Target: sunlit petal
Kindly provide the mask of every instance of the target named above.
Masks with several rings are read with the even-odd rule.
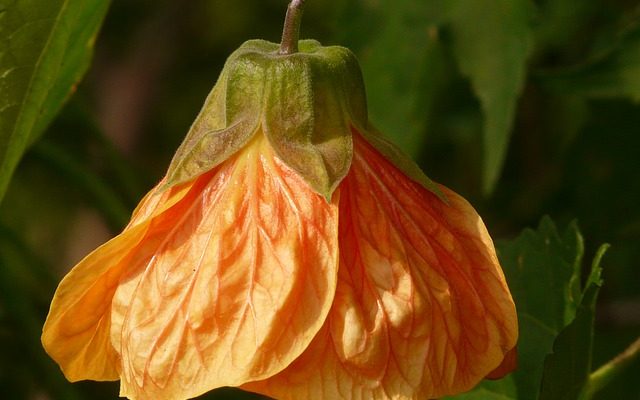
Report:
[[[85,379],[100,380],[118,380],[118,356],[110,342],[111,301],[121,276],[129,267],[136,252],[140,252],[141,245],[150,225],[152,218],[164,212],[184,198],[189,190],[188,184],[174,189],[161,192],[157,189],[152,190],[134,213],[132,221],[125,231],[91,253],[76,266],[61,282],[52,301],[49,315],[43,329],[42,341],[45,349],[59,364],[68,379],[74,381]]]
[[[121,395],[134,399],[181,399],[193,397],[219,386],[239,385],[247,381],[266,378],[282,370],[306,348],[323,324],[334,297],[338,264],[338,193],[330,204],[310,189],[300,177],[278,160],[263,136],[259,135],[249,146],[221,165],[215,173],[199,178],[205,186],[187,208],[165,213],[150,224],[144,245],[154,247],[154,252],[138,259],[122,279],[113,300],[111,340],[122,359]]]
[[[354,134],[355,154],[351,171],[341,185],[340,216],[340,268],[335,300],[326,323],[306,352],[281,373],[269,379],[248,384],[245,388],[281,399],[428,399],[470,389],[500,364],[507,353],[515,346],[517,331],[515,308],[496,257],[492,243],[479,216],[466,201],[446,188],[441,188],[448,201],[448,205],[402,174],[359,136]]]

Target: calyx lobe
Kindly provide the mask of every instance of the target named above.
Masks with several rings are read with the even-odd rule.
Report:
[[[291,54],[279,54],[279,45],[261,40],[252,40],[246,42],[228,58],[217,82],[170,164],[167,179],[168,187],[194,179],[226,160],[250,142],[257,133],[264,134],[278,157],[289,167],[298,173],[315,192],[330,200],[333,192],[350,169],[353,153],[352,132],[357,131],[401,170],[428,189],[437,193],[437,188],[408,157],[382,138],[368,123],[366,99],[361,71],[355,56],[350,50],[337,46],[324,47],[314,40],[299,41],[299,51]]]
[[[254,39],[245,43],[229,57],[216,84],[171,163],[168,174],[168,185],[173,185],[193,179],[224,161],[247,144],[259,130],[265,135],[279,158],[302,177],[318,193],[329,199],[333,191],[349,170],[353,149],[350,127],[354,125],[366,126],[367,117],[364,90],[357,61],[350,51],[341,47],[323,47],[316,41],[300,41],[300,52],[286,55],[278,54],[279,45]]]

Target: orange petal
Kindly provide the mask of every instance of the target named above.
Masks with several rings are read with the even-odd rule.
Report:
[[[182,187],[159,193],[157,189],[150,192],[134,215],[135,224],[131,223],[122,233],[94,251],[73,268],[60,284],[53,298],[49,314],[43,328],[42,343],[49,355],[59,364],[67,378],[71,381],[87,379],[98,380],[118,380],[118,356],[111,345],[110,337],[111,301],[121,276],[129,266],[135,249],[139,247],[147,231],[151,221],[150,217],[160,214],[183,198],[187,192],[188,186]]]
[[[285,370],[272,378],[248,384],[243,387],[280,399],[425,399],[467,391],[499,365],[507,352],[516,345],[517,325],[515,308],[488,234],[479,216],[465,200],[446,188],[441,189],[449,200],[448,205],[401,173],[359,136],[354,135],[355,153],[351,171],[340,187],[340,267],[335,300],[325,325],[306,351]]]
[[[153,254],[137,258],[136,265],[122,278],[113,300],[111,338],[122,359],[121,395],[136,399],[179,399],[190,398],[220,386],[233,386],[274,375],[292,362],[309,344],[324,322],[334,296],[338,265],[338,195],[331,204],[312,191],[300,177],[276,158],[266,140],[260,135],[253,142],[231,159],[222,164],[188,208],[178,213],[168,212],[155,219],[143,244],[155,248]]]
[[[513,347],[506,355],[500,365],[488,374],[485,378],[493,380],[500,379],[509,373],[515,370],[517,366],[517,347]]]

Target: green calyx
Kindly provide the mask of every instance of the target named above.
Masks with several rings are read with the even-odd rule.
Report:
[[[172,161],[168,170],[166,187],[189,181],[219,165],[250,142],[256,134],[264,134],[278,157],[305,180],[315,192],[330,200],[334,190],[349,171],[353,154],[352,133],[356,131],[396,166],[412,179],[438,195],[438,189],[409,158],[380,136],[368,123],[365,92],[360,68],[354,54],[346,48],[336,46],[324,47],[314,40],[299,40],[297,52],[286,54],[280,52],[280,45],[260,40],[252,40],[245,43],[229,57],[218,80]]]
[[[317,41],[305,40],[299,42],[299,52],[291,54],[279,54],[279,45],[265,41],[253,40],[245,43],[229,57],[216,84],[169,167],[167,185],[173,185],[188,181],[218,165],[243,147],[260,131],[265,135],[278,157],[288,166],[294,170],[318,193],[329,199],[336,187],[349,170],[353,149],[351,133],[351,126],[366,126],[367,116],[365,95],[360,71],[356,58],[348,49],[336,46],[322,47]]]

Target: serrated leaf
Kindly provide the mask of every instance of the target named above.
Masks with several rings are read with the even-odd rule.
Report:
[[[0,0],[0,199],[3,197],[14,170],[26,148],[45,130],[88,67],[96,35],[109,5],[109,0]]]
[[[626,97],[640,103],[640,22],[633,28],[628,30],[614,46],[585,63],[562,71],[540,74],[539,78],[543,85],[549,89],[565,94],[580,95],[593,98],[605,98]]]
[[[600,277],[601,273],[600,260],[607,247],[606,245],[601,247],[594,261],[575,319],[563,329],[554,342],[553,347],[553,353],[547,356],[544,363],[540,400],[577,400],[586,386],[591,369],[592,359],[593,327],[595,316],[595,304],[602,282]]]
[[[571,224],[561,235],[550,218],[544,217],[535,231],[527,228],[516,240],[497,242],[498,254],[518,310],[520,338],[518,344],[518,369],[506,379],[512,379],[517,389],[517,398],[521,400],[536,399],[538,394],[545,355],[551,352],[554,339],[566,324],[573,319],[580,299],[575,283],[579,284],[579,274],[583,251],[582,238],[575,224]]]
[[[517,101],[524,85],[527,58],[532,48],[532,32],[530,21],[533,6],[529,0],[458,0],[450,15],[454,53],[461,71],[470,79],[473,89],[480,101],[484,115],[483,138],[483,166],[482,180],[484,194],[490,194],[498,180],[505,157],[516,110]]]

